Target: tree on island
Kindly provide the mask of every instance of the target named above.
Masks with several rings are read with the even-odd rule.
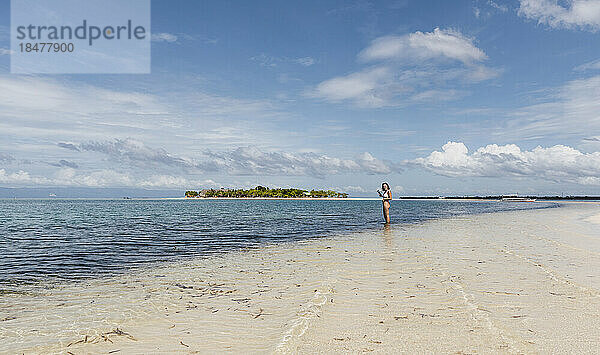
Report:
[[[267,187],[257,186],[256,187],[248,190],[240,189],[212,189],[197,191],[185,191],[185,197],[190,198],[196,198],[200,197],[215,198],[215,197],[222,198],[282,198],[348,198],[348,193],[341,193],[331,190],[312,190],[309,192],[305,190],[293,188],[281,188],[271,189]]]
[[[186,191],[185,193],[185,197],[192,198],[196,197],[198,196],[198,192],[194,191]]]

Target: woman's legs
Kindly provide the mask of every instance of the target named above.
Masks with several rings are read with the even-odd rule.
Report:
[[[383,212],[384,218],[386,223],[390,223],[390,214],[389,210],[390,208],[390,204],[388,201],[384,201],[383,204]]]

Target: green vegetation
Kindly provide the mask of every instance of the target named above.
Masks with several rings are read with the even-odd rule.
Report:
[[[249,190],[239,189],[212,189],[197,191],[185,191],[185,197],[192,198],[204,197],[209,198],[219,197],[224,198],[230,197],[237,198],[347,198],[349,194],[328,190],[311,190],[310,192],[306,190],[292,188],[286,189],[271,189],[267,187],[259,186]]]
[[[198,197],[198,192],[196,191],[186,191],[185,193],[185,197],[191,198]]]

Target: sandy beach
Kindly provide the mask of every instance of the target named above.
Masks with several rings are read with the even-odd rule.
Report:
[[[3,296],[0,307],[3,311],[0,321],[0,354],[46,354],[255,353],[599,353],[600,343],[600,205],[593,203],[571,203],[555,208],[470,215],[409,225],[396,225],[386,229],[268,246],[225,254],[221,256],[160,265],[146,270],[119,276]]]

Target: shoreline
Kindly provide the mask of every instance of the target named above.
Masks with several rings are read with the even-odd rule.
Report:
[[[569,203],[559,208],[501,212],[436,219],[413,225],[393,225],[388,229],[347,234],[238,251],[204,260],[187,260],[109,279],[92,280],[47,291],[42,302],[35,297],[4,296],[11,311],[1,325],[0,338],[18,341],[11,346],[0,341],[0,352],[49,353],[94,353],[120,350],[125,353],[245,351],[253,353],[356,352],[366,351],[389,352],[531,352],[566,351],[590,352],[599,346],[597,311],[600,307],[600,243],[596,229],[588,220],[600,222],[600,207],[596,204]]]

